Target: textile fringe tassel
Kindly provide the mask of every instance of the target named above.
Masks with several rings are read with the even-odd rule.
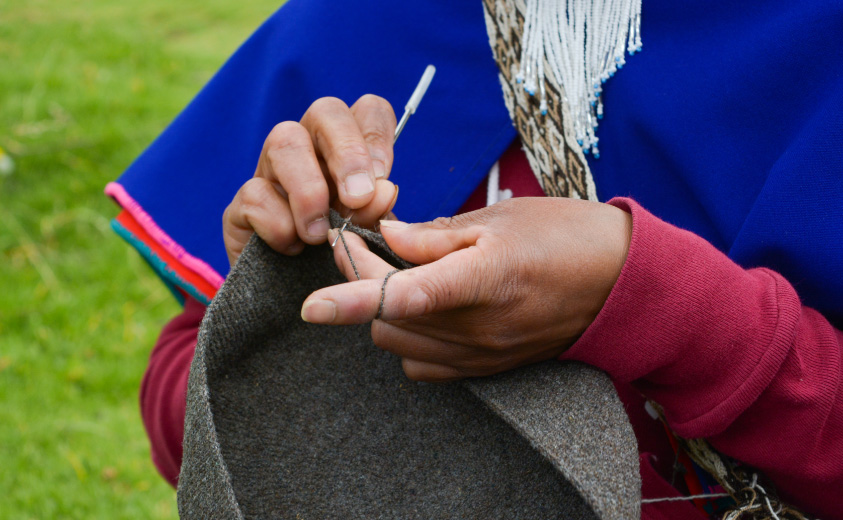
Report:
[[[723,514],[722,520],[810,520],[810,518],[797,509],[782,502],[778,497],[772,485],[767,483],[762,484],[760,474],[748,467],[736,465],[727,457],[719,453],[703,439],[686,439],[674,434],[674,438],[693,461],[710,474],[737,504]],[[656,403],[649,401],[662,421],[667,424],[662,408]]]
[[[566,95],[563,101],[570,109],[577,141],[585,153],[590,153],[599,158],[598,140],[595,133],[599,119],[603,118],[602,85],[625,65],[625,49],[631,56],[642,48],[640,28],[641,16],[641,0],[526,0],[526,7],[520,68],[515,80],[531,95],[539,92],[542,115],[548,113],[544,78],[546,73],[552,73],[558,84],[563,86]]]

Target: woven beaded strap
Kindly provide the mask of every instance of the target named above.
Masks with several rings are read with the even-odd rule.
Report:
[[[547,113],[543,116],[538,97],[528,94],[522,85],[515,83],[521,55],[521,35],[523,30],[525,5],[523,0],[483,0],[487,31],[497,64],[505,102],[520,137],[529,162],[546,195],[556,197],[567,197],[597,201],[595,184],[581,148],[577,143],[569,110],[566,104],[564,90],[550,74],[545,77]]]

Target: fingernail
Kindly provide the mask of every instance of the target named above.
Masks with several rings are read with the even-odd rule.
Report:
[[[380,226],[383,227],[395,229],[404,229],[410,226],[411,224],[405,222],[393,220],[380,220]]]
[[[381,220],[394,220],[394,216],[392,212],[393,208],[397,202],[397,199],[399,191],[399,187],[395,184],[395,191],[392,199],[387,209],[381,217]],[[392,216],[392,218],[389,217]]]
[[[329,228],[329,223],[326,218],[322,217],[315,220],[308,225],[307,230],[308,235],[315,238],[321,238],[326,236],[328,232]]]
[[[382,178],[386,177],[386,172],[385,165],[382,161],[378,160],[373,160],[373,165],[374,173],[376,178]]]
[[[347,177],[345,181],[345,185],[347,193],[352,196],[360,196],[369,194],[374,190],[374,186],[368,174],[364,173],[357,173]]]
[[[333,322],[336,316],[336,305],[333,301],[327,300],[316,300],[305,303],[301,312],[301,316],[303,320],[309,323],[325,324],[329,324]]]
[[[388,209],[386,213],[390,213],[393,209],[397,201],[398,196],[399,192],[399,186],[395,184],[395,192],[392,200]]]
[[[328,231],[328,241],[332,248],[333,247],[334,247],[338,234],[338,230],[334,228],[333,228]]]

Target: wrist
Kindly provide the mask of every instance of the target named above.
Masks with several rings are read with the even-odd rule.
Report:
[[[632,215],[623,209],[607,204],[602,204],[601,218],[594,232],[601,242],[600,254],[594,259],[596,278],[592,303],[586,322],[582,329],[583,333],[596,318],[606,303],[620,276],[628,256],[632,232]]]

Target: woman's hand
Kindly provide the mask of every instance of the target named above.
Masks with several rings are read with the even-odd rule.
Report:
[[[493,374],[560,355],[583,333],[602,308],[619,275],[628,251],[632,223],[629,213],[605,204],[567,199],[525,198],[505,201],[485,209],[447,219],[411,225],[395,221],[381,221],[381,231],[391,248],[402,257],[421,266],[391,275],[386,286],[381,318],[371,323],[374,344],[403,358],[404,372],[413,380],[440,381]],[[345,237],[363,280],[321,289],[306,298],[301,315],[308,322],[328,324],[364,323],[373,320],[379,310],[384,277],[394,268],[368,250],[363,240],[349,233]],[[350,280],[356,279],[342,244],[335,246],[334,255],[338,266]]]
[[[328,219],[329,207],[334,207],[344,215],[354,209],[353,222],[369,227],[390,212],[396,200],[398,188],[387,179],[393,162],[393,139],[396,123],[394,112],[388,101],[373,95],[362,96],[350,109],[337,98],[322,98],[313,103],[299,122],[282,122],[273,129],[265,141],[253,178],[242,186],[223,215],[223,236],[230,263],[234,263],[254,231],[275,250],[292,255],[300,253],[305,244],[318,244],[325,240],[330,227]]]

